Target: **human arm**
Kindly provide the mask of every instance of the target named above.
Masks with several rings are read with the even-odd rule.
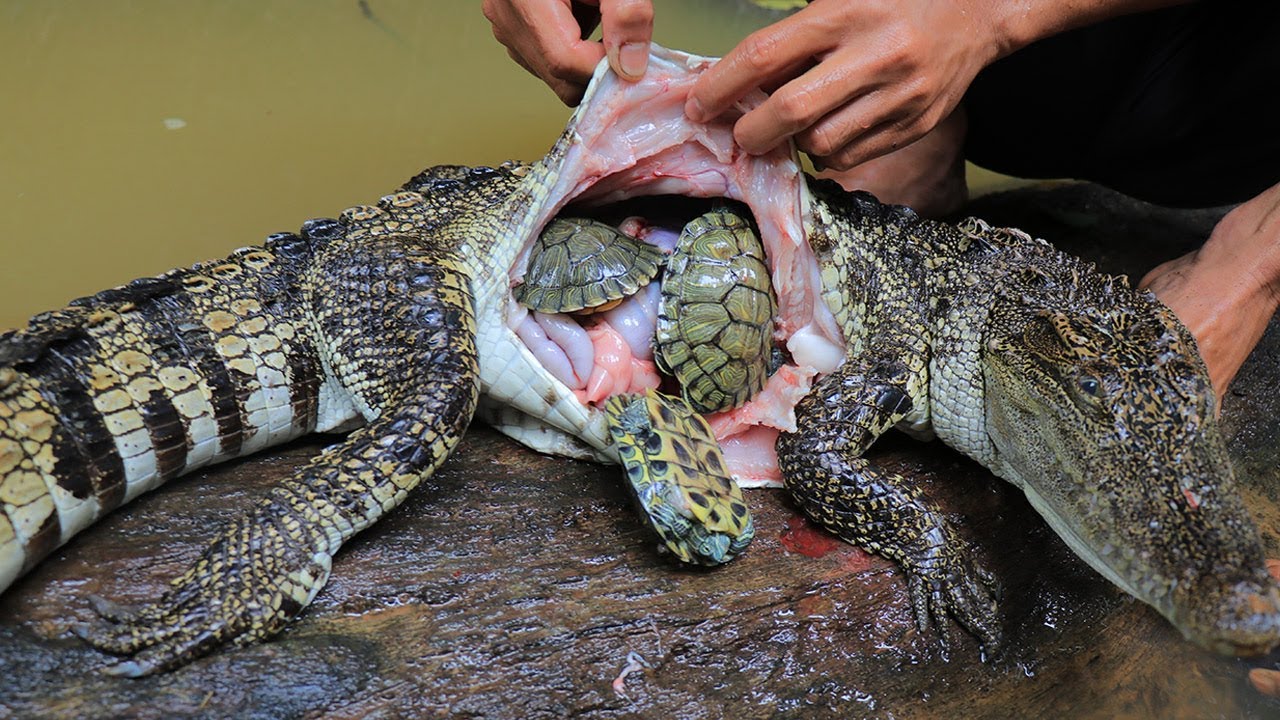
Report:
[[[614,72],[625,79],[637,80],[646,69],[652,32],[653,12],[651,0],[484,0],[482,8],[492,27],[495,38],[506,47],[509,55],[524,68],[541,79],[568,105],[575,105],[581,98],[587,83],[601,58],[607,57]],[[602,28],[602,40],[598,42],[586,39],[598,24]]]
[[[741,118],[735,127],[735,139],[748,152],[763,153],[790,137],[829,168],[845,169],[913,142],[951,114],[978,72],[991,62],[1038,39],[1115,16],[1186,2],[1173,0],[814,0],[808,7],[748,37],[701,77],[691,92],[685,113],[694,121],[704,121],[722,114],[755,87],[774,91],[767,101]]]

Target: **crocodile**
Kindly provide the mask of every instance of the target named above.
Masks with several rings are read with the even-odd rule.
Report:
[[[96,647],[123,657],[107,671],[134,677],[175,668],[226,644],[243,645],[271,637],[301,612],[323,587],[342,544],[390,511],[447,459],[474,414],[539,451],[617,463],[606,413],[556,380],[514,330],[519,312],[512,298],[538,232],[567,206],[597,208],[645,194],[728,199],[746,203],[760,231],[777,299],[775,338],[789,361],[717,433],[773,436],[785,483],[803,511],[837,534],[900,563],[918,622],[946,639],[951,618],[994,647],[1000,638],[994,579],[969,558],[950,523],[904,478],[880,471],[861,455],[889,427],[937,437],[1016,485],[1076,553],[1121,588],[1155,608],[1191,640],[1223,653],[1263,653],[1280,642],[1280,592],[1265,570],[1260,537],[1239,496],[1214,415],[1215,399],[1191,335],[1159,301],[1025,234],[972,221],[944,225],[803,174],[793,147],[751,157],[732,144],[732,118],[691,125],[681,113],[689,87],[713,60],[655,47],[645,81],[622,82],[601,65],[562,135],[542,161],[489,168],[442,166],[422,172],[393,194],[216,260],[130,283],[41,315],[0,342],[0,590],[101,515],[177,475],[317,431],[350,431],[223,531],[163,596],[137,610],[96,602],[101,621],[76,630]]]

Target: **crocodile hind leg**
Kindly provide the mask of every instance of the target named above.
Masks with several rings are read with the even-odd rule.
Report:
[[[962,542],[941,514],[906,478],[877,468],[861,456],[878,436],[908,415],[913,403],[907,389],[910,373],[900,360],[853,358],[824,378],[796,408],[798,432],[781,434],[777,443],[779,463],[789,491],[806,514],[842,539],[897,562],[904,572],[918,626],[925,632],[933,624],[945,648],[949,644],[948,613],[972,632],[989,648],[999,645],[1000,634],[990,575],[967,560]]]
[[[448,254],[415,247],[416,238],[401,236],[365,237],[354,243],[348,235],[342,263],[316,262],[308,287],[324,289],[325,306],[310,305],[326,371],[340,382],[369,423],[307,464],[294,478],[275,489],[248,514],[232,522],[160,599],[129,616],[104,610],[104,620],[79,632],[99,649],[131,657],[107,669],[114,674],[139,676],[169,669],[209,652],[224,643],[248,644],[278,632],[314,598],[329,576],[332,557],[344,542],[398,505],[415,486],[442,464],[459,440],[474,411],[478,393],[473,300],[468,276]]]

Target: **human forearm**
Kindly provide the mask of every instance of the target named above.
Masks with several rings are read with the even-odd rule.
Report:
[[[1186,4],[1192,0],[972,0],[971,11],[986,14],[999,40],[999,56],[1007,55],[1031,43],[1065,31],[1093,24],[1119,16]]]

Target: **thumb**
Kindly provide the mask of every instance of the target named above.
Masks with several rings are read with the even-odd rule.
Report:
[[[602,33],[602,38],[610,65],[614,72],[624,79],[635,81],[641,78],[646,71],[652,34],[654,13],[651,0],[601,0],[600,5]]]

